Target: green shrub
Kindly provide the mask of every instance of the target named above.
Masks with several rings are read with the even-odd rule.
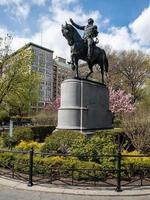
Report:
[[[123,160],[123,167],[128,170],[135,171],[140,169],[144,169],[145,168],[150,169],[150,156],[148,157],[144,157],[144,155],[141,157],[136,157],[137,156],[143,155],[139,153],[141,152],[139,152],[135,150],[136,151],[131,152],[123,151],[123,155],[127,155],[132,157],[124,157]],[[135,157],[134,156],[135,154]]]
[[[13,148],[18,142],[16,138],[12,137],[11,137],[7,134],[6,134],[2,136],[3,140],[2,138],[2,147],[4,147]]]
[[[22,141],[20,140],[28,141],[33,140],[34,137],[32,129],[29,127],[16,127],[15,129],[14,127],[13,134],[13,138],[15,138],[15,139],[18,143]]]
[[[45,138],[49,135],[51,135],[53,131],[54,131],[56,127],[54,126],[41,125],[39,126],[32,126],[30,127],[33,132],[34,138],[32,139],[39,141],[39,142],[43,142]]]
[[[112,129],[108,130],[103,130],[99,131],[94,135],[90,138],[84,137],[86,136],[78,132],[68,131],[59,131],[50,136],[46,138],[45,143],[42,148],[42,152],[67,153],[69,153],[73,155],[83,161],[92,161],[100,164],[105,168],[113,168],[115,164],[115,160],[113,156],[109,158],[107,157],[100,157],[101,154],[105,154],[109,155],[116,154],[117,146],[117,139],[118,133],[119,135],[122,130],[120,129]]]
[[[47,135],[50,135],[55,128],[55,126],[33,126],[27,127],[23,126],[19,126],[15,128],[14,127],[13,136],[16,140],[18,143],[22,140],[26,141],[35,140],[40,141],[38,142],[43,142]]]
[[[11,148],[20,143],[22,141],[20,140],[29,141],[33,139],[33,133],[31,129],[32,128],[26,127],[17,127],[15,128],[14,128],[13,132],[13,136],[11,137],[7,134],[9,133],[2,133],[3,143],[2,142],[2,147],[7,147]]]
[[[14,160],[14,154],[9,152],[4,152],[6,153],[0,153],[0,166],[6,168],[11,168],[13,166]]]
[[[37,151],[40,151],[42,146],[42,144],[35,141],[28,141],[28,142],[21,140],[21,142],[16,146],[15,147],[16,150],[28,151],[29,150],[32,148]]]
[[[45,139],[45,142],[42,148],[42,152],[46,152],[46,153],[50,152],[63,153],[69,153],[69,149],[75,140],[79,139],[80,138],[85,138],[85,136],[79,132],[71,131],[58,131],[54,133],[50,136]]]
[[[150,161],[150,156],[148,157],[144,157],[144,155],[141,157],[135,157],[137,156],[141,156],[140,152],[139,152],[135,150],[136,151],[131,152],[123,151],[123,155],[131,156],[129,157],[123,157],[122,164],[122,168],[124,171],[123,175],[122,176],[126,179],[131,179],[132,176],[140,175],[144,174],[146,177],[147,173],[149,177]]]
[[[50,176],[51,172],[55,176],[58,172],[59,169],[59,174],[64,175],[68,177],[72,177],[72,170],[73,172],[74,178],[79,179],[88,179],[92,177],[90,176],[95,176],[100,177],[102,173],[100,171],[101,167],[100,165],[93,162],[80,161],[77,158],[71,157],[53,156],[49,157],[34,156],[33,165],[33,173],[36,174],[42,174]],[[21,172],[24,173],[28,173],[29,171],[29,157],[28,155],[8,153],[0,153],[0,166],[3,167],[7,168],[11,168],[13,167],[15,171]]]
[[[113,169],[107,165],[104,167],[104,161],[100,164],[98,164],[92,161],[82,161],[77,158],[78,157],[69,156],[65,157],[61,156],[49,156],[51,157],[40,155],[41,154],[38,155],[34,155],[33,166],[33,173],[36,174],[42,174],[50,176],[52,172],[53,173],[53,177],[57,176],[57,174],[63,175],[69,177],[71,177],[73,172],[74,179],[83,180],[93,180],[94,177],[96,177],[96,180],[106,179],[108,174],[102,171],[103,168],[109,169]],[[140,169],[141,171],[142,169],[144,173],[149,172],[150,166],[150,157],[123,157],[122,164],[122,169],[123,171],[122,176],[126,178],[129,178],[134,175],[138,175],[138,177],[141,173]],[[25,173],[29,173],[29,155],[27,154],[21,154],[13,153],[7,152],[9,153],[0,153],[0,167],[11,169],[14,168],[14,170],[20,172]],[[135,151],[131,153],[124,151],[123,154],[132,156],[135,155],[140,155],[139,152]],[[115,176],[115,174],[111,174],[111,176]],[[113,170],[115,167],[114,165]]]
[[[27,173],[29,173],[29,156],[27,154],[23,155],[24,154],[18,154],[20,155],[15,155],[14,158],[14,170],[18,172]]]
[[[13,147],[21,142],[21,140],[25,141],[29,141],[34,140],[35,142],[35,140],[39,142],[43,142],[46,136],[51,134],[52,132],[55,128],[55,126],[29,126],[31,127],[17,126],[19,127],[15,127],[13,131],[13,136],[11,137],[7,134],[9,133],[2,133],[2,140],[4,140],[0,142],[0,146],[1,145],[5,147]]]
[[[109,155],[116,154],[117,144],[116,146],[114,134],[112,134],[110,130],[104,130],[98,132],[90,138],[88,139],[86,138],[78,139],[75,141],[74,142],[70,148],[70,150],[74,156],[78,157],[81,160],[89,161],[93,161],[100,164],[105,168],[109,169],[113,168],[115,164],[115,160],[113,156],[111,157],[101,157],[101,155]]]
[[[3,138],[4,137],[0,136],[0,148],[4,147],[3,146]]]
[[[7,111],[3,110],[0,109],[0,123],[5,122],[7,122],[8,123],[10,119],[9,114]]]
[[[87,161],[85,160],[90,160],[89,155],[89,148],[88,150],[87,145],[89,140],[84,136],[85,137],[78,138],[75,140],[74,140],[69,149],[71,153],[72,154],[77,157],[81,160]]]

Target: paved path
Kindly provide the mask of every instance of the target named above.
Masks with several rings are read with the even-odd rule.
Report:
[[[3,186],[0,185],[0,200],[149,200],[150,198],[150,196],[129,196],[128,197],[126,196],[89,196],[77,195],[59,194],[43,192],[34,191],[36,192],[31,191],[16,189],[11,187]]]
[[[84,189],[74,187],[68,188],[57,187],[52,185],[48,187],[42,186],[37,186],[29,187],[24,183],[12,179],[0,178],[0,200],[150,200],[150,187],[143,188],[139,188],[127,189],[122,192],[118,193],[111,189],[106,188],[102,189],[98,188],[91,189],[89,188]]]

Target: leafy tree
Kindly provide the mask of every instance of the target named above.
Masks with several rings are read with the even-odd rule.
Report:
[[[109,61],[110,65],[109,72],[109,80],[108,80],[112,86],[116,88],[120,88],[124,90],[128,93],[131,93],[134,97],[134,101],[139,99],[141,95],[141,87],[143,86],[146,79],[149,75],[150,71],[150,56],[140,51],[136,51],[132,50],[130,51],[112,52],[112,54],[110,57],[111,59]]]
[[[10,46],[13,38],[12,39],[12,35],[8,34],[5,36],[5,38],[0,37],[0,70],[4,59],[6,59],[9,54],[10,54],[11,50]]]
[[[122,124],[124,131],[128,136],[131,139],[132,143],[136,150],[140,151],[141,152],[145,152],[150,151],[150,113],[146,110],[135,110],[137,111],[131,114],[129,113],[123,116]]]
[[[36,102],[38,97],[38,92],[40,80],[40,76],[35,72],[31,70],[31,68],[33,57],[31,50],[25,49],[21,49],[16,55],[15,53],[5,59],[3,59],[3,61],[1,65],[2,71],[1,69],[0,90],[0,106],[6,109],[10,114],[11,115],[16,114],[20,115],[25,112],[27,113],[29,110],[31,104]]]
[[[0,112],[0,121],[1,125],[5,120],[5,122],[9,122],[10,118],[8,112],[4,111],[6,110],[1,109]]]
[[[138,110],[139,109],[150,111],[150,79],[148,79],[145,83],[142,89],[141,90],[141,98],[138,103],[137,106]]]

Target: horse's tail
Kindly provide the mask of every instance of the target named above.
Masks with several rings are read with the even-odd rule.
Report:
[[[105,51],[103,51],[104,55],[103,57],[103,61],[105,68],[105,72],[108,73],[109,64],[108,61]]]

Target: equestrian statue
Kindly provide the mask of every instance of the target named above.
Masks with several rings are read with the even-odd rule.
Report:
[[[97,39],[98,33],[97,27],[98,26],[94,25],[94,20],[91,18],[88,19],[88,24],[85,26],[81,26],[77,24],[71,19],[70,20],[71,24],[66,23],[65,25],[62,25],[62,33],[68,42],[68,43],[71,48],[71,61],[72,69],[77,71],[76,72],[76,77],[79,78],[78,66],[78,62],[80,59],[86,61],[88,65],[89,70],[90,70],[88,74],[86,76],[86,80],[93,72],[93,66],[95,65],[99,65],[101,70],[102,80],[103,85],[104,83],[104,71],[105,71],[107,76],[108,68],[108,60],[106,54],[104,50],[96,46],[98,42],[98,37]],[[75,28],[80,29],[78,30],[83,30],[84,32],[83,39]]]

